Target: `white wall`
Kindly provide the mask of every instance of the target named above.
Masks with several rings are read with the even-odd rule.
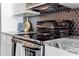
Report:
[[[1,31],[1,2],[0,4],[0,33]],[[0,34],[0,49],[1,47],[1,32]],[[0,56],[1,54],[1,48],[0,50]]]
[[[13,12],[14,16],[16,14],[18,14],[26,10],[26,3],[14,3],[13,6],[14,4],[13,9],[14,11]]]
[[[22,17],[17,18],[19,17],[15,18],[17,17],[13,17],[13,5],[15,4],[7,3],[2,3],[1,9],[2,7],[1,12],[2,16],[0,17],[2,17],[1,26],[1,31],[4,32],[16,32],[17,31],[18,23],[18,22],[22,21],[22,19],[21,21]]]

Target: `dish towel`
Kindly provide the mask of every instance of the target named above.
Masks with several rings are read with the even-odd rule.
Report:
[[[16,50],[16,56],[25,56],[25,51],[24,47],[23,46],[22,48],[23,44],[17,43]]]

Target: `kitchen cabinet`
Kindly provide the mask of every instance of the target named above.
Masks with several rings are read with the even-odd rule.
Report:
[[[12,56],[12,42],[11,41],[12,37],[13,36],[9,35],[2,33],[1,36],[1,56]],[[23,45],[18,43],[16,49],[16,56],[25,56],[24,49],[22,46]]]
[[[77,56],[77,54],[71,53],[65,50],[56,48],[52,46],[52,47],[48,45],[45,45],[45,56]]]
[[[1,56],[11,56],[11,49],[12,51],[11,47],[12,49],[12,45],[11,38],[13,37],[5,34],[1,34]]]
[[[1,36],[1,56],[12,56],[12,40],[11,42],[12,36],[7,34],[2,33]],[[25,49],[21,46],[23,45],[18,43],[16,47],[16,56],[25,56]]]

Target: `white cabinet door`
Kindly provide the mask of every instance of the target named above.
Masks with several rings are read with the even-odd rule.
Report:
[[[11,43],[12,36],[7,35],[5,34],[1,34],[1,56],[12,56],[12,41]],[[18,43],[16,47],[16,56],[25,56],[25,49],[21,46],[23,45]]]
[[[47,45],[45,45],[45,56],[79,56],[76,54],[68,52],[65,50],[53,47],[52,45],[52,47]]]
[[[11,56],[12,48],[11,50],[12,46],[12,42],[11,41],[12,37],[8,35],[2,34],[1,35],[1,56]]]

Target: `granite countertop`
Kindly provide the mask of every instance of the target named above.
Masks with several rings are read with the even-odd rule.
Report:
[[[65,37],[67,38],[61,38],[54,40],[52,40],[44,42],[44,44],[49,46],[52,47],[56,47],[56,48],[65,50],[72,53],[77,54],[79,55],[79,39],[77,38],[78,39],[71,37],[73,38],[69,37]]]
[[[40,41],[35,39],[29,38],[28,38],[25,36],[21,36],[22,33],[22,35],[35,34],[37,32],[30,32],[26,33],[22,32],[19,33],[15,32],[2,32],[2,34],[5,34],[13,37],[24,41],[35,43],[40,45],[42,43]]]

